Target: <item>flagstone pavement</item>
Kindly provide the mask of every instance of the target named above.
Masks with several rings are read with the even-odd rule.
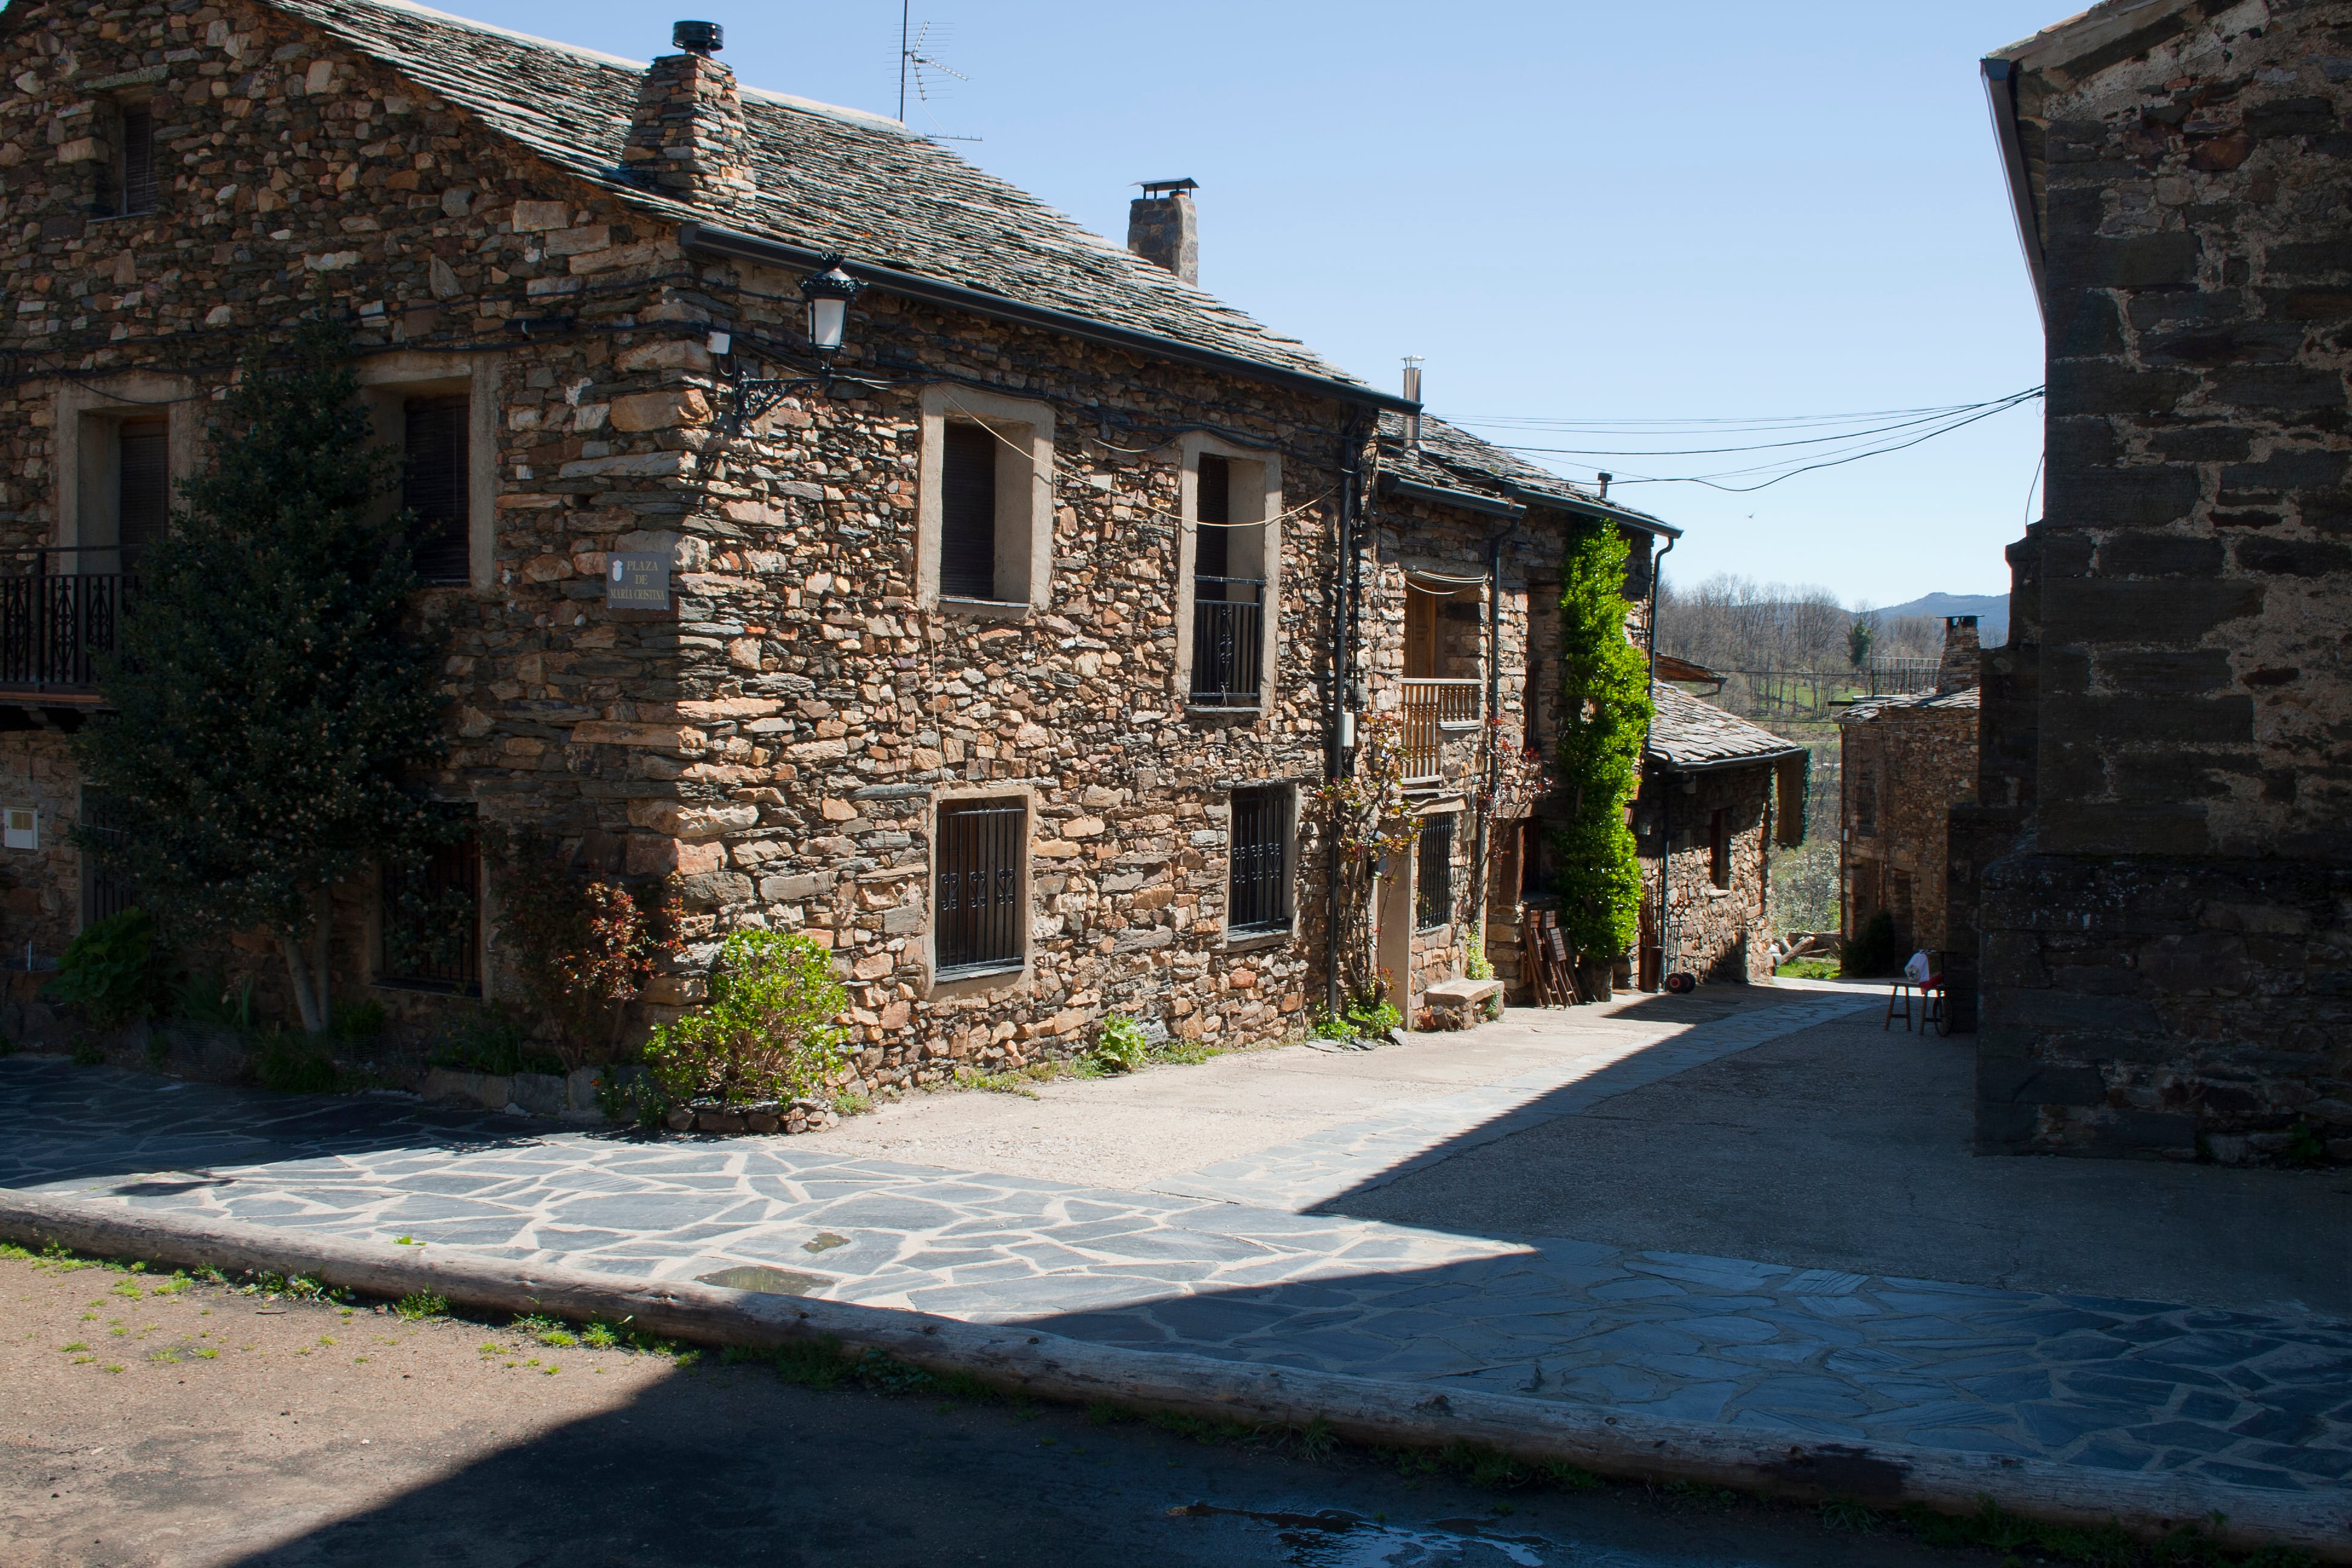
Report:
[[[286,1097],[71,1066],[56,1058],[0,1058],[0,1184],[112,1205],[443,1247],[637,1277],[691,1278],[1041,1328],[1089,1341],[1533,1396],[1811,1436],[2050,1458],[2100,1470],[2181,1472],[2270,1489],[2339,1489],[2352,1474],[2352,1322],[2087,1296],[2062,1296],[1599,1245],[1565,1238],[1466,1236],[1312,1212],[1318,1203],[1696,1065],[1853,1013],[1854,995],[1834,994],[1676,1029],[1601,1079],[1547,1068],[1351,1122],[1132,1191],[878,1159],[809,1139],[652,1139],[424,1108],[406,1097]]]

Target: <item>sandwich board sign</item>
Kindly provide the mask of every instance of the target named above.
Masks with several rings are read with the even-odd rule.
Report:
[[[606,583],[606,601],[609,606],[663,610],[669,607],[669,552],[616,552],[610,556]]]

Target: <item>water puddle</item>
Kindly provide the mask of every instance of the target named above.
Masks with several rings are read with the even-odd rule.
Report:
[[[1420,1530],[1390,1525],[1338,1509],[1308,1513],[1255,1511],[1197,1502],[1170,1510],[1171,1517],[1232,1517],[1273,1527],[1289,1552],[1286,1562],[1297,1568],[1483,1568],[1507,1563],[1514,1568],[1545,1568],[1548,1559],[1539,1551],[1558,1551],[1556,1544],[1539,1536],[1490,1533],[1485,1521],[1464,1519],[1438,1521]]]

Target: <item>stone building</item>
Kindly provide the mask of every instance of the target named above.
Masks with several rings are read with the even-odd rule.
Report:
[[[1955,813],[1956,851],[1968,866],[1954,904],[1971,918],[1981,956],[1977,1133],[1984,1150],[2221,1159],[2352,1157],[2352,538],[2347,371],[2352,364],[2352,233],[2344,212],[2352,5],[2344,0],[2111,0],[1987,59],[1984,77],[2047,339],[2047,510],[2010,556],[2016,576],[2010,647],[1986,667],[1979,804]]]
[[[1927,692],[1857,702],[1839,718],[1842,787],[1840,839],[1843,936],[1849,941],[1881,910],[1892,917],[1897,943],[1906,953],[1916,949],[1947,951],[1952,939],[1947,911],[1950,861],[1950,810],[1956,805],[1973,804],[1977,795],[1979,700],[1977,616],[1947,616],[1944,647],[1936,682]]]
[[[1771,978],[1769,868],[1772,846],[1795,847],[1803,843],[1808,749],[1662,681],[1652,686],[1656,713],[1644,750],[1641,786],[1633,806],[1633,824],[1644,881],[1638,973],[1632,978],[1645,991],[1675,973],[1702,980],[1743,984]]]
[[[1671,531],[1437,426],[1194,287],[1197,233],[1188,183],[1147,192],[1122,251],[891,121],[739,86],[705,36],[643,66],[381,0],[17,0],[0,19],[0,182],[5,188],[0,509],[0,756],[12,826],[0,868],[6,943],[48,952],[129,892],[90,874],[65,835],[110,809],[83,795],[66,740],[100,700],[88,667],[175,482],[196,470],[221,386],[245,342],[325,308],[354,324],[361,379],[422,524],[423,620],[446,639],[447,766],[423,786],[483,822],[541,830],[611,875],[678,878],[689,905],[689,955],[649,992],[648,1017],[693,1003],[719,938],[747,925],[801,931],[836,952],[869,1087],[1077,1049],[1113,1009],[1188,1037],[1245,1042],[1294,1031],[1339,973],[1309,792],[1349,758],[1342,712],[1428,709],[1435,753],[1419,784],[1463,825],[1414,863],[1408,985],[1458,968],[1475,903],[1475,846],[1496,839],[1486,742],[1525,716],[1546,556],[1570,516]],[[502,993],[496,866],[469,849],[434,868],[478,910],[427,963],[395,961],[383,889],[334,889],[337,984],[420,1022],[458,998]],[[831,268],[859,284],[835,353],[818,352],[802,285]],[[269,995],[279,966],[257,935],[236,955]]]

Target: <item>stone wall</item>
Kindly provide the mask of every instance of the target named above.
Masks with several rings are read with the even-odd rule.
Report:
[[[82,923],[80,856],[68,839],[79,816],[79,778],[64,734],[52,729],[0,732],[0,806],[31,806],[37,814],[37,848],[0,848],[0,911],[5,911],[5,935],[0,935],[0,963],[12,962],[22,970],[28,942],[37,958],[55,959]]]
[[[2032,790],[2017,795],[2032,810],[2010,857],[1979,866],[1983,972],[1978,1127],[1981,1147],[2074,1152],[2252,1153],[2346,1147],[2352,1020],[2343,995],[2342,879],[2352,864],[2352,689],[2343,628],[2352,602],[2352,507],[2346,419],[2352,331],[2343,168],[2352,77],[2336,68],[2352,24],[2346,0],[2273,0],[2266,5],[2151,7],[2145,28],[2077,54],[2069,31],[2018,50],[2018,100],[2041,235],[2048,353],[2046,516],[2034,539],[2041,616]],[[1987,756],[2017,751],[2021,715],[1988,709]]]
[[[1643,881],[1645,931],[1654,929],[1661,878],[1664,879],[1668,948],[1664,973],[1688,972],[1704,981],[1745,984],[1771,978],[1771,931],[1767,899],[1774,773],[1769,763],[1684,774],[1646,771],[1633,809]],[[1711,828],[1715,811],[1725,811],[1729,849],[1727,886],[1717,887],[1712,871]]]
[[[1849,937],[1879,909],[1895,915],[1898,942],[1910,949],[1944,950],[1951,944],[1946,900],[1949,868],[1949,815],[1953,805],[1977,797],[1978,708],[1897,703],[1841,724],[1845,934]],[[1866,828],[1854,805],[1865,790],[1875,803]],[[1907,896],[1895,883],[1905,878]]]

